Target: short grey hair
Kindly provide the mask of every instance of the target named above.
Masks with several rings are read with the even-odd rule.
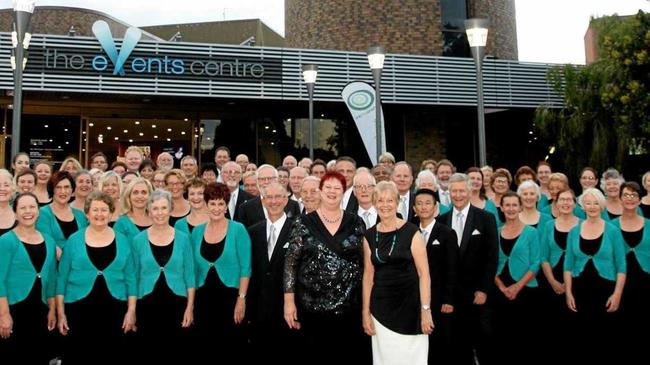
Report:
[[[396,160],[393,154],[389,152],[385,152],[379,156],[378,163],[380,163],[384,160],[388,160],[394,164],[395,164]]]
[[[517,194],[521,197],[524,190],[533,189],[536,195],[537,195],[537,198],[538,202],[541,197],[541,190],[538,184],[531,180],[526,180],[518,186],[517,190]]]
[[[307,175],[303,180],[301,184],[301,191],[304,186],[305,183],[311,181],[316,182],[318,186],[320,185],[320,181],[321,179],[319,177],[311,175]],[[320,190],[319,188],[318,190]]]
[[[584,211],[585,209],[584,205],[583,203],[586,196],[590,195],[596,198],[601,209],[601,211],[605,209],[606,205],[606,199],[603,193],[599,190],[595,188],[589,188],[583,191],[583,192],[578,199],[578,202],[580,206]]]
[[[370,177],[370,180],[373,185],[377,185],[376,180],[370,171],[366,168],[359,168],[355,174],[353,178],[353,185],[356,185],[357,177],[365,174],[366,175]]]
[[[269,164],[263,164],[259,166],[256,171],[256,175],[259,175],[259,173],[262,169],[269,168],[271,169],[275,178],[278,178],[279,176],[277,169],[273,166]]]
[[[166,200],[168,203],[170,214],[173,209],[173,201],[171,193],[165,190],[159,189],[152,191],[146,205],[146,209],[147,213],[151,214],[151,208],[153,203],[159,200]]]
[[[454,173],[450,178],[448,182],[448,186],[449,186],[453,183],[464,182],[467,186],[468,190],[471,191],[471,183],[468,175],[463,173]]]
[[[277,182],[273,182],[264,188],[260,187],[259,188],[261,198],[264,198],[266,195],[267,189],[270,188],[278,188],[281,190],[288,196],[288,192],[285,186]]]
[[[606,190],[606,180],[613,179],[617,180],[619,181],[619,185],[621,185],[626,182],[623,176],[623,175],[619,173],[619,171],[613,168],[610,168],[603,172],[602,177],[600,181],[600,189],[604,191]]]
[[[415,181],[415,182],[416,187],[419,187],[420,183],[423,178],[431,178],[436,186],[438,186],[438,184],[437,180],[435,176],[430,170],[426,169],[419,172]]]

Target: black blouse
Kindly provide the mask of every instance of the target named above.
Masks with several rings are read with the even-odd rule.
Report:
[[[285,264],[284,279],[284,289],[286,293],[295,293],[297,305],[303,310],[316,313],[345,314],[360,310],[361,282],[363,267],[363,235],[366,227],[362,219],[356,214],[344,212],[338,231],[332,236],[327,229],[316,212],[298,217],[291,231]]]

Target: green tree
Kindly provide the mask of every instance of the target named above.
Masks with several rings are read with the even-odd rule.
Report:
[[[599,58],[595,63],[585,66],[566,65],[549,70],[548,79],[554,89],[564,97],[563,109],[541,107],[536,110],[536,124],[543,136],[554,139],[564,162],[563,170],[575,177],[583,166],[592,166],[601,171],[610,166],[625,170],[628,154],[648,153],[643,146],[650,142],[650,41],[650,15],[641,11],[636,15],[628,17],[611,16],[591,20],[597,34]]]

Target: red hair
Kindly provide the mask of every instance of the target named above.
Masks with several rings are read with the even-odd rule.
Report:
[[[321,177],[319,187],[321,191],[322,189],[325,181],[334,179],[341,183],[343,190],[347,189],[345,177],[341,174],[335,171],[330,171]]]

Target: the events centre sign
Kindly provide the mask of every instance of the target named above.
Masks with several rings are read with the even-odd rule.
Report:
[[[101,47],[102,53],[83,48],[78,50],[61,47],[45,47],[32,50],[27,70],[36,68],[44,70],[66,73],[91,72],[109,76],[146,77],[161,77],[203,79],[207,78],[224,80],[253,81],[267,80],[274,77],[280,78],[281,60],[258,59],[253,56],[224,56],[177,52],[166,54],[155,52],[135,51],[143,33],[140,29],[133,27],[128,28],[118,49],[108,24],[100,20],[93,24],[92,30]]]

